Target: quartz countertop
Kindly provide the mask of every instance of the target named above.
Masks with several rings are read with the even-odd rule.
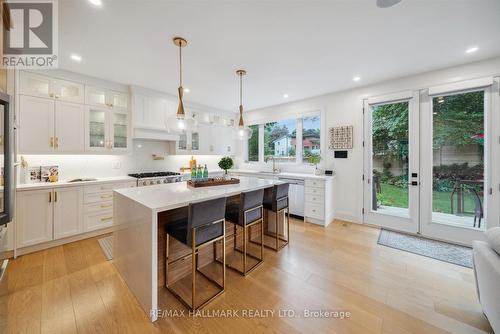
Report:
[[[240,184],[195,188],[187,187],[187,182],[181,182],[133,188],[120,189],[113,191],[148,208],[157,212],[165,211],[181,207],[186,206],[190,203],[223,197],[227,197],[239,194],[242,192],[266,188],[278,184],[284,183],[278,180],[264,180],[252,177],[240,177]]]
[[[230,173],[238,173],[252,175],[256,175],[274,177],[292,178],[301,179],[310,179],[325,180],[330,179],[335,177],[335,173],[333,176],[321,175],[317,175],[310,173],[288,172],[273,173],[269,172],[264,172],[256,170],[251,170],[235,169],[230,171]]]
[[[52,188],[88,185],[107,183],[120,182],[135,181],[136,179],[132,177],[128,176],[119,176],[117,177],[109,177],[97,178],[93,181],[89,181],[67,182],[70,180],[63,180],[56,182],[44,182],[32,183],[18,184],[15,188],[19,191],[32,190]]]

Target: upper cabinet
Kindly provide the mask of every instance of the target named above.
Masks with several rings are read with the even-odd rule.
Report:
[[[128,94],[111,90],[90,86],[86,86],[85,91],[85,104],[100,107],[105,107],[117,109],[128,110]]]
[[[129,103],[129,93],[98,87],[29,72],[20,71],[19,90],[20,94],[18,114],[19,124],[19,145],[20,153],[31,154],[71,153],[76,154],[88,152],[117,153],[130,150],[131,146]]]
[[[65,80],[55,79],[50,77],[23,71],[20,74],[20,94],[30,96],[39,97],[64,101],[78,103],[84,103],[84,86],[83,84]]]

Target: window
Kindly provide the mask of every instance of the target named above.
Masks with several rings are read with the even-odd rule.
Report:
[[[250,139],[248,139],[248,161],[255,162],[259,161],[259,125],[250,125],[249,127],[252,131],[252,135]]]
[[[319,115],[314,115],[316,116],[304,117],[302,120],[302,138],[303,158],[303,162],[310,162],[311,158],[316,157],[320,157],[321,152],[320,149],[320,130],[321,120]]]
[[[295,162],[296,152],[296,119],[288,119],[264,124],[264,154],[265,158],[274,157],[277,161],[288,162]]]

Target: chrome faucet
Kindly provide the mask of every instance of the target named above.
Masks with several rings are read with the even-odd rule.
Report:
[[[272,164],[272,169],[273,173],[280,173],[280,169],[276,167],[276,160],[274,156],[269,156],[265,158],[265,163],[266,163],[271,159],[272,159],[273,165]]]

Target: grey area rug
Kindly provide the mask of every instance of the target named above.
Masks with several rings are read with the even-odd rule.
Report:
[[[472,248],[429,239],[417,236],[414,236],[387,230],[381,229],[377,243],[381,245],[405,251],[443,261],[469,268],[472,268]]]
[[[98,239],[98,242],[107,260],[112,260],[113,256],[113,237],[111,236],[109,236],[104,238]]]

